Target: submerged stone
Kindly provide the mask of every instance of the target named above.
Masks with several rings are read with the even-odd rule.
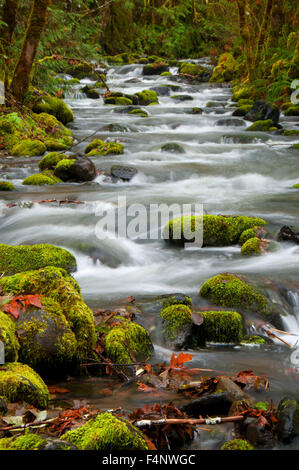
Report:
[[[190,343],[190,339],[192,332],[192,311],[188,306],[184,305],[177,304],[173,304],[164,308],[160,314],[162,321],[162,332],[164,340],[172,349],[180,349],[186,346]]]

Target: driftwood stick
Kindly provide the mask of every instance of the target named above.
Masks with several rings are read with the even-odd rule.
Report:
[[[223,417],[209,418],[203,419],[205,418],[195,419],[191,418],[185,419],[170,419],[150,420],[146,420],[146,419],[138,421],[133,422],[134,426],[142,428],[143,427],[155,425],[163,425],[167,424],[174,425],[191,424],[189,425],[205,424],[212,425],[230,422],[236,422],[244,420],[244,416],[232,416],[230,417]]]

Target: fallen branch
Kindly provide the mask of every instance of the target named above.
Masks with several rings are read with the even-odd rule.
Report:
[[[20,426],[21,425],[10,425],[3,427],[0,428],[0,432],[7,431],[16,431],[18,430],[23,431],[27,429],[28,428],[32,428],[45,427],[51,424],[57,418],[52,418],[45,421],[38,422],[34,423],[25,424]]]
[[[141,428],[143,427],[155,425],[163,425],[167,424],[174,425],[181,425],[188,424],[193,425],[202,424],[213,425],[230,422],[236,422],[244,420],[244,416],[233,416],[229,417],[225,417],[207,418],[194,419],[190,418],[186,419],[171,419],[149,420],[142,420],[133,422],[134,426]]]
[[[269,337],[273,337],[277,339],[291,348],[292,348],[292,345],[291,345],[282,339],[278,336],[273,333],[269,330],[266,330],[264,327],[263,330]]]

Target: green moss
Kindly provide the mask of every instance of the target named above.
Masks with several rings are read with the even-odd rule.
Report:
[[[61,151],[68,150],[72,145],[72,141],[69,146],[68,144],[61,142],[63,141],[57,141],[53,139],[48,139],[44,141],[44,142],[48,151]]]
[[[171,305],[165,308],[161,311],[160,315],[163,321],[163,334],[165,338],[171,340],[171,341],[176,339],[179,334],[183,331],[187,324],[192,324],[192,313],[189,307],[185,305],[178,305]]]
[[[283,133],[284,136],[295,136],[299,135],[299,130],[284,130]]]
[[[108,358],[112,360],[113,363],[126,364],[133,362],[129,351],[132,351],[137,361],[144,360],[150,356],[152,345],[147,331],[142,327],[130,321],[126,320],[121,317],[114,317],[118,324],[113,327],[106,337],[106,344],[105,353]]]
[[[252,108],[252,105],[243,105],[241,106],[240,106],[234,111],[232,115],[235,116],[242,117],[246,115]]]
[[[192,300],[190,297],[184,296],[184,298],[183,299],[181,295],[177,296],[173,296],[169,298],[163,302],[163,308],[165,308],[172,305],[184,305],[190,307],[192,306]]]
[[[40,170],[45,170],[49,169],[50,170],[54,170],[58,162],[59,162],[64,159],[65,159],[65,155],[61,154],[57,152],[51,152],[46,155],[40,160],[39,165]]]
[[[294,149],[299,149],[299,143],[295,144],[293,146]]]
[[[138,100],[138,104],[144,106],[155,104],[159,103],[158,97],[156,92],[151,90],[142,90],[144,91],[135,94]]]
[[[0,395],[4,396],[11,403],[24,401],[39,408],[44,408],[47,406],[49,398],[49,392],[47,387],[39,375],[32,369],[29,366],[15,362],[11,363],[8,363],[3,366],[0,366]]]
[[[172,76],[171,72],[169,72],[165,71],[167,72],[163,72],[159,75],[164,76]]]
[[[130,115],[140,115],[142,117],[148,117],[148,113],[145,111],[141,109],[135,109],[129,112]]]
[[[241,344],[266,344],[266,341],[262,337],[254,335],[250,335],[252,336],[247,336],[242,340]]]
[[[47,95],[43,95],[38,103],[35,104],[33,108],[34,112],[38,114],[42,113],[46,113],[54,116],[64,125],[70,122],[74,121],[74,116],[72,111],[63,101],[58,98]]]
[[[265,317],[270,316],[270,311],[267,304],[267,299],[244,281],[232,274],[220,274],[205,282],[201,288],[199,295],[209,300],[214,304],[225,307],[236,308],[241,309],[245,311],[249,310],[257,313]]]
[[[124,152],[124,146],[121,144],[114,142],[104,142],[99,139],[96,139],[88,145],[85,150],[85,154],[89,157],[97,156],[99,155],[104,156],[113,154],[117,155],[125,153]]]
[[[254,103],[254,101],[250,99],[241,99],[238,101],[238,105],[239,107],[246,106],[250,106],[252,107]]]
[[[247,131],[266,132],[268,131],[277,130],[277,129],[274,125],[273,121],[269,119],[270,120],[262,120],[254,122],[250,127],[245,130]]]
[[[265,221],[256,217],[211,215],[204,215],[203,217],[197,216],[185,216],[171,220],[165,227],[163,231],[164,238],[171,243],[177,244],[182,246],[187,241],[184,237],[183,228],[185,223],[187,228],[190,227],[192,232],[200,231],[203,222],[203,246],[226,246],[238,243],[240,236],[245,230],[258,226],[262,226],[266,224]],[[169,231],[169,240],[167,240],[167,235]]]
[[[232,54],[228,53],[223,53],[219,58],[217,66],[214,68],[212,76],[210,81],[213,82],[221,83],[227,81],[231,81],[235,77],[237,70],[237,63]]]
[[[47,266],[53,266],[67,270],[68,272],[72,272],[76,270],[76,259],[71,253],[64,249],[51,245],[46,244],[22,246],[15,246],[0,244],[0,272],[4,272],[6,275],[10,275],[22,272],[43,268]]]
[[[9,450],[16,450],[27,451],[42,450],[46,443],[46,440],[44,439],[40,436],[32,433],[27,432],[23,435],[18,437],[10,443],[9,448]]]
[[[239,243],[241,246],[248,240],[252,238],[258,237],[257,236],[257,232],[259,228],[260,227],[255,227],[248,229],[243,232],[242,233],[239,239]]]
[[[4,438],[0,439],[0,451],[8,450],[11,442],[13,438],[12,437],[10,438]]]
[[[179,73],[185,75],[190,75],[194,77],[199,77],[206,73],[207,71],[205,68],[200,65],[193,64],[191,63],[184,62],[180,65],[179,69]]]
[[[299,183],[295,184],[292,186],[292,188],[297,189],[299,188]]]
[[[80,288],[74,279],[63,269],[48,266],[44,269],[18,274],[10,277],[5,277],[0,280],[0,286],[4,294],[12,293],[16,295],[35,294],[44,296],[57,302],[60,306],[61,310],[71,327],[71,329],[74,333],[77,341],[77,347],[76,356],[78,360],[82,360],[91,354],[96,341],[93,313],[85,304],[80,293]]]
[[[5,181],[0,181],[0,191],[13,191],[15,188],[13,184],[9,182]]]
[[[46,147],[44,143],[39,140],[36,140],[26,139],[15,145],[12,149],[12,155],[15,156],[38,156],[43,155],[46,151]]]
[[[107,412],[98,415],[84,425],[72,431],[67,432],[62,438],[63,440],[75,445],[81,450],[99,450],[103,451],[118,450],[147,450],[148,448],[145,440],[141,432],[128,421],[122,418],[117,417]]]
[[[247,255],[245,256],[252,255],[260,255],[261,253],[261,243],[259,238],[255,237],[248,240],[242,245],[241,252],[242,255]]]
[[[32,175],[24,179],[22,183],[24,185],[42,186],[43,185],[54,185],[62,182],[63,181],[56,177],[52,174],[48,172],[47,174],[43,173]]]
[[[56,171],[58,169],[68,171],[72,166],[75,162],[77,160],[73,159],[63,158],[65,159],[61,159],[57,164],[55,168]]]
[[[254,450],[254,448],[248,441],[241,439],[235,439],[225,443],[221,448],[221,450],[234,450],[243,451]]]
[[[131,99],[121,96],[119,97],[108,97],[104,99],[105,104],[108,105],[113,105],[128,106],[133,104],[133,102]]]
[[[234,87],[233,90],[233,92],[232,101],[237,102],[242,99],[251,99],[253,93],[253,89],[250,87],[242,87],[238,89]]]
[[[0,339],[3,343],[5,348],[5,362],[13,362],[18,360],[18,353],[20,346],[16,334],[15,327],[14,323],[11,318],[0,310]]]
[[[297,105],[298,106],[292,105],[294,106],[291,106],[284,112],[285,116],[299,116],[299,106]]]
[[[200,312],[204,319],[204,321],[200,329],[200,340],[201,344],[203,341],[219,343],[238,343],[241,341],[243,334],[242,318],[240,314],[236,312],[227,311],[203,311],[205,312]]]

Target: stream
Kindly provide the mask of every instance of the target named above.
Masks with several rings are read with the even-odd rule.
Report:
[[[97,169],[109,172],[112,165],[123,165],[135,167],[138,171],[131,181],[115,183],[99,174],[94,182],[82,184],[69,183],[56,186],[28,187],[22,185],[22,180],[37,170],[38,158],[18,159],[7,157],[5,174],[13,183],[18,191],[0,196],[0,243],[17,244],[48,243],[67,248],[77,257],[78,269],[74,276],[80,285],[84,299],[91,308],[113,308],[122,305],[128,296],[134,296],[139,307],[161,294],[183,293],[191,297],[195,305],[199,305],[198,292],[204,281],[221,272],[226,272],[246,275],[249,279],[268,287],[275,301],[283,305],[285,329],[299,336],[299,245],[279,243],[273,253],[257,257],[241,257],[239,246],[218,248],[182,249],[170,246],[160,239],[142,239],[112,238],[99,241],[95,230],[100,210],[106,210],[113,218],[118,196],[126,196],[128,204],[173,204],[202,203],[206,214],[239,214],[264,218],[275,235],[283,225],[296,225],[299,218],[299,192],[291,188],[298,180],[299,170],[298,155],[288,149],[288,145],[297,141],[292,138],[262,133],[250,133],[252,142],[244,144],[236,142],[235,136],[243,135],[249,123],[241,119],[238,126],[217,126],[217,120],[231,117],[233,110],[230,106],[231,87],[208,83],[194,84],[177,82],[166,76],[142,76],[142,65],[127,65],[109,68],[107,79],[110,90],[131,94],[165,84],[179,85],[181,89],[172,94],[188,94],[194,99],[178,103],[169,96],[159,96],[159,105],[144,107],[150,116],[146,118],[121,112],[122,106],[104,106],[102,98],[98,100],[88,99],[78,91],[68,95],[65,100],[75,113],[75,121],[70,126],[76,139],[85,141],[75,147],[74,151],[83,153],[87,144],[96,138],[121,142],[125,148],[125,154],[92,158]],[[276,405],[284,395],[298,398],[299,372],[291,361],[291,350],[280,342],[259,346],[209,345],[206,349],[194,351],[191,366],[212,369],[229,374],[234,374],[242,370],[252,370],[257,375],[268,376],[271,391],[252,393],[259,401],[272,399]],[[159,398],[147,393],[136,392],[136,384],[124,386],[105,396],[101,391],[112,387],[115,380],[108,377],[72,378],[60,384],[70,391],[62,396],[64,400],[83,401],[104,410],[120,406],[127,410],[161,401],[180,403],[181,397],[166,393]],[[201,431],[201,437],[193,441],[191,448],[212,449],[231,438],[232,425],[220,425],[214,432]],[[82,205],[34,204],[32,208],[22,207],[7,208],[6,204],[18,201],[36,201],[50,198],[61,199],[69,198],[86,203]],[[152,362],[168,361],[173,352],[156,344]],[[161,152],[161,145],[174,142],[180,144],[185,153]],[[109,132],[100,128],[112,123],[125,126],[128,132]],[[298,128],[298,121],[282,116],[280,122],[286,128]],[[299,337],[286,335],[283,339],[295,345]],[[203,114],[192,114],[194,107],[203,108]],[[146,309],[141,323],[147,325]],[[92,81],[85,79],[78,88]],[[213,107],[205,107],[211,101],[216,103]],[[296,448],[297,440],[291,444]]]

